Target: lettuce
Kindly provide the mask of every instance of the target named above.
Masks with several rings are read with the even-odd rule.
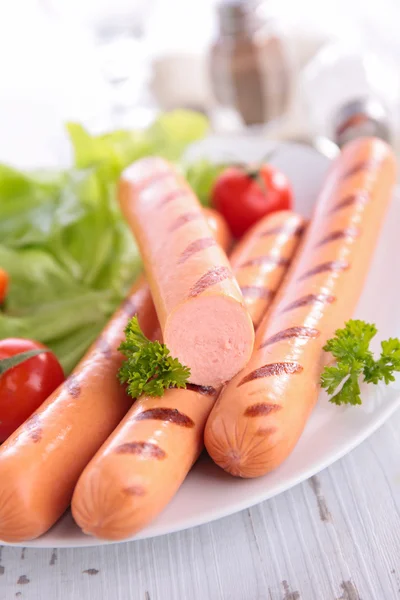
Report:
[[[144,156],[157,154],[176,162],[180,160],[187,146],[207,133],[209,123],[202,115],[188,111],[177,111],[162,115],[145,131],[117,131],[93,137],[78,123],[68,123],[67,128],[74,154],[74,166],[67,170],[34,172],[22,172],[0,164],[0,264],[10,275],[11,284],[5,307],[0,313],[0,339],[10,336],[32,338],[48,346],[57,354],[67,374],[72,369],[98,334],[125,294],[141,267],[141,263],[136,244],[120,213],[116,197],[116,183],[122,170],[133,161]],[[210,178],[199,177],[195,167],[191,166],[193,182],[201,185],[203,197]]]
[[[209,206],[210,204],[212,188],[217,177],[226,167],[226,165],[213,163],[205,159],[201,159],[184,167],[184,174],[189,184],[195,192],[201,203],[205,206]]]
[[[98,136],[91,136],[81,125],[74,123],[67,124],[67,128],[73,147],[76,166],[82,169],[97,165],[102,165],[104,171],[109,178],[117,178],[123,169],[134,161],[146,155],[158,155],[175,162],[180,159],[188,145],[204,137],[209,127],[207,119],[201,114],[189,111],[179,110],[161,115],[150,127],[142,131],[130,131],[120,130]]]

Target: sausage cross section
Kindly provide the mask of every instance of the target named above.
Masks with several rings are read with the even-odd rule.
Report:
[[[244,477],[256,477],[267,473],[281,464],[292,451],[318,398],[321,372],[326,361],[323,345],[351,317],[361,292],[382,222],[391,197],[396,178],[395,160],[389,147],[380,140],[366,138],[349,143],[333,164],[319,197],[313,218],[309,226],[300,250],[273,305],[257,330],[254,353],[246,368],[225,387],[208,420],[205,432],[205,446],[215,462],[233,475]]]
[[[185,181],[169,163],[158,158],[147,158],[136,162],[123,172],[120,183],[119,196],[121,207],[137,241],[143,260],[145,272],[150,286],[165,343],[172,354],[191,370],[190,381],[196,384],[217,387],[229,380],[246,365],[251,355],[254,341],[254,327],[244,303],[242,295],[224,250],[217,244],[213,244],[211,231],[197,199]]]

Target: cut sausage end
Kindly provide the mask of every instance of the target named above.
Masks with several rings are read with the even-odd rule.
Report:
[[[249,361],[254,346],[254,328],[250,317],[245,307],[235,300],[226,296],[204,295],[204,294],[181,305],[168,319],[164,332],[164,340],[172,355],[179,359],[181,363],[189,367],[191,371],[190,381],[199,385],[217,387],[234,377]]]

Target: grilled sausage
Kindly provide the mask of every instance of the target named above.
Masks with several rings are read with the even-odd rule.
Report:
[[[174,356],[191,369],[191,383],[216,387],[235,375],[249,360],[254,344],[254,329],[238,285],[235,279],[224,251],[216,244],[197,199],[186,183],[166,161],[156,158],[147,158],[137,162],[124,171],[120,184],[120,204],[137,240],[160,323],[164,341]]]
[[[204,426],[218,393],[215,389],[189,386],[189,389],[180,390],[172,389],[165,392],[163,398],[142,397],[134,405],[116,431],[105,443],[83,472],[76,487],[72,502],[72,510],[74,518],[83,531],[101,538],[116,540],[129,538],[145,526],[162,510],[175,494],[203,447]],[[265,273],[265,264],[257,264],[249,270],[242,264],[264,252],[274,257],[290,258],[300,236],[303,220],[292,213],[287,212],[266,218],[242,240],[234,253],[232,262],[235,273],[245,281],[252,277],[255,282],[276,288],[285,270],[278,260]],[[270,300],[269,296],[263,300],[264,310]]]
[[[393,189],[396,177],[394,156],[388,146],[378,139],[361,139],[350,143],[334,163],[319,197],[315,213],[300,253],[289,273],[285,284],[270,312],[257,331],[254,353],[247,367],[226,386],[209,417],[205,432],[205,445],[214,461],[231,474],[243,477],[255,477],[267,473],[282,463],[292,451],[298,440],[319,394],[321,371],[324,365],[323,347],[326,341],[351,316],[360,295],[378,235]]]
[[[0,540],[11,542],[33,539],[48,530],[68,507],[76,481],[85,466],[123,417],[131,405],[131,401],[115,377],[122,361],[122,356],[117,350],[124,335],[124,329],[129,318],[137,314],[144,332],[151,337],[157,326],[157,320],[149,289],[143,278],[133,286],[130,294],[99,337],[73,372],[67,379],[24,424],[20,426],[0,448]]]
[[[203,208],[203,212],[205,216],[210,229],[218,244],[223,248],[225,252],[229,252],[231,248],[233,240],[232,235],[226,222],[223,216],[219,212],[214,209],[206,207],[208,208]]]
[[[245,304],[253,321],[254,327],[258,326],[264,314],[274,298],[275,294],[285,275],[293,257],[305,228],[305,221],[301,216],[289,211],[280,211],[265,217],[252,227],[237,245],[230,256],[230,261],[244,298]]]
[[[160,398],[142,397],[137,401],[116,430],[85,469],[76,487],[72,502],[72,512],[75,520],[85,533],[109,540],[127,539],[151,521],[174,496],[203,447],[204,426],[217,394],[215,389],[189,385],[188,389],[170,389]]]
[[[133,287],[128,296],[95,343],[69,378],[25,424],[0,448],[0,540],[15,542],[34,538],[45,532],[62,514],[69,504],[76,481],[84,467],[125,414],[132,402],[126,395],[116,376],[123,358],[117,350],[124,336],[124,330],[129,318],[136,314],[144,333],[152,339],[159,339],[161,334],[149,288],[142,276]],[[231,243],[224,219],[211,210],[207,211],[207,219],[218,243],[224,246]]]

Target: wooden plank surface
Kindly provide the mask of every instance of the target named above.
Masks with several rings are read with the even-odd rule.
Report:
[[[85,549],[41,550],[0,547],[0,600],[220,600],[400,600],[400,410],[377,433],[346,457],[310,480],[269,501],[217,522],[176,534],[138,542]],[[16,160],[21,158],[21,140],[9,120],[15,114],[15,124],[21,119],[13,97],[5,95],[3,105],[8,127],[2,127],[4,158],[10,159],[10,145],[14,147]],[[351,3],[340,1],[359,21],[376,24],[376,16],[371,17],[373,1]],[[4,48],[15,52],[20,48],[25,61],[29,40],[23,47],[9,26],[10,36],[3,39]],[[385,11],[380,3],[377,15],[388,22],[377,30],[384,36],[396,0],[385,0]],[[313,15],[299,3],[299,13],[308,19]],[[23,140],[35,139],[35,157],[38,152],[38,142],[34,135],[27,137],[24,129]],[[293,2],[287,3],[289,13],[293,15]],[[336,11],[339,0],[329,2]],[[6,110],[11,97],[13,110]],[[26,32],[35,30],[30,22]],[[396,33],[396,19],[392,19]],[[15,48],[9,45],[15,39]]]
[[[0,572],[0,600],[48,600],[187,600],[400,600],[400,410],[377,433],[346,457],[310,480],[258,506],[213,523],[168,536],[131,543],[84,549],[42,550],[1,547]]]

